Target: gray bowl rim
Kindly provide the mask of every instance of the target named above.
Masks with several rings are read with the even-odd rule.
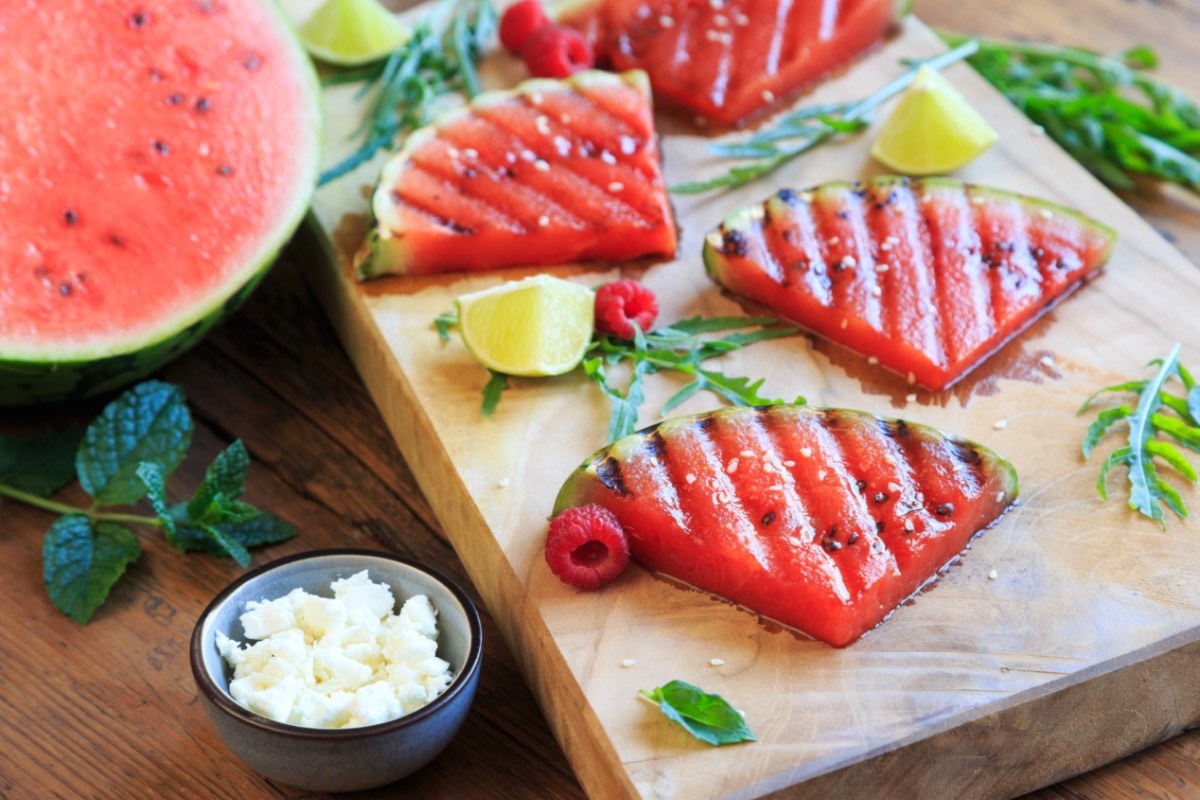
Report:
[[[267,732],[302,739],[345,741],[381,735],[413,725],[435,714],[466,689],[474,673],[478,671],[482,656],[482,626],[476,606],[459,586],[439,571],[412,559],[387,552],[360,548],[335,548],[308,551],[277,559],[248,572],[232,582],[211,601],[198,618],[190,640],[190,664],[194,680],[199,688],[218,709],[244,723]],[[374,725],[337,729],[310,728],[271,720],[242,707],[217,685],[204,665],[202,655],[202,631],[206,620],[225,600],[242,586],[260,576],[277,568],[294,562],[346,555],[380,558],[404,564],[428,575],[444,585],[458,600],[467,615],[471,639],[464,665],[444,692],[421,708],[392,720]]]

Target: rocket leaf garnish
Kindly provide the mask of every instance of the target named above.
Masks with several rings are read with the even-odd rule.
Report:
[[[374,90],[363,120],[354,136],[361,136],[363,141],[359,149],[321,174],[317,185],[322,185],[350,172],[370,160],[382,149],[393,148],[401,134],[427,124],[435,101],[442,94],[461,91],[473,98],[480,90],[475,66],[496,28],[496,12],[488,0],[443,0],[416,26],[407,42],[383,61],[333,75],[325,81],[326,85],[365,81],[362,94]]]
[[[1189,372],[1177,361],[1181,345],[1177,342],[1166,357],[1152,361],[1159,369],[1151,379],[1126,382],[1102,388],[1089,397],[1079,409],[1080,416],[1102,393],[1132,392],[1140,396],[1136,408],[1124,404],[1101,411],[1086,432],[1082,446],[1083,456],[1088,458],[1107,433],[1118,423],[1124,422],[1128,430],[1127,444],[1112,452],[1102,465],[1097,485],[1098,495],[1107,500],[1107,479],[1111,470],[1120,464],[1127,467],[1130,486],[1129,508],[1157,521],[1165,528],[1164,504],[1182,519],[1188,517],[1188,510],[1178,490],[1160,475],[1157,459],[1194,484],[1200,476],[1177,445],[1200,453],[1200,389]],[[1172,379],[1178,379],[1187,396],[1172,394],[1167,388]]]

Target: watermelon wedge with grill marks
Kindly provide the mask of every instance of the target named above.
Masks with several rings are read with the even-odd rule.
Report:
[[[887,0],[817,0],[811,3],[788,0],[584,0],[565,4],[556,14],[561,22],[576,28],[593,41],[598,56],[619,69],[643,68],[649,75],[655,92],[696,113],[731,126],[780,103],[839,68],[879,42],[906,12],[908,4]]]
[[[234,311],[260,279],[305,215],[315,186],[319,159],[321,116],[319,88],[309,59],[276,4],[259,0],[4,0],[0,5],[0,36],[5,52],[0,83],[0,220],[0,405],[35,403],[101,392],[143,376],[198,341],[215,324]]]
[[[929,389],[940,390],[952,384],[1100,269],[1110,255],[1117,235],[1106,226],[1062,205],[946,178],[915,180],[882,176],[866,183],[832,182],[804,191],[783,189],[761,203],[735,213],[707,235],[702,256],[709,275],[729,291],[769,307],[798,324],[866,356]]]
[[[1017,476],[1010,462],[985,447],[921,424],[877,417],[860,411],[780,405],[760,408],[732,407],[704,414],[674,418],[619,440],[596,453],[571,475],[559,493],[553,513],[594,502],[613,511],[626,531],[633,559],[642,566],[740,604],[834,646],[846,646],[879,623],[901,603],[938,574],[981,531],[996,522],[1018,495]]]
[[[618,75],[586,70],[563,80],[530,80],[510,91],[486,93],[432,125],[413,133],[384,167],[372,204],[375,225],[355,260],[360,278],[392,273],[420,274],[596,260],[622,261],[644,256],[674,256],[677,235],[660,167],[648,81],[639,70]]]

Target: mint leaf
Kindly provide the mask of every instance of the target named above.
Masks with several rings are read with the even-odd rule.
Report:
[[[137,476],[143,483],[147,491],[147,497],[158,518],[163,524],[165,534],[168,541],[173,543],[176,532],[175,520],[171,515],[167,506],[165,483],[161,467],[156,462],[141,462],[136,471]]]
[[[246,520],[238,522],[221,523],[211,526],[224,536],[237,542],[243,547],[248,549],[277,543],[293,537],[296,533],[295,529],[288,523],[270,513],[262,512]],[[186,523],[179,523],[176,542],[171,543],[183,552],[196,551],[202,552],[215,556],[224,556],[229,553],[206,532]]]
[[[75,455],[84,432],[82,428],[70,428],[43,434],[0,436],[0,483],[16,489],[43,497],[54,494],[69,484],[75,476]]]
[[[201,523],[196,526],[202,531],[219,547],[221,551],[233,558],[243,568],[247,567],[251,561],[251,557],[247,549],[241,542],[222,526],[205,523]]]
[[[641,694],[658,705],[660,711],[698,739],[714,746],[718,746],[756,740],[755,736],[746,725],[743,716],[718,695],[706,693],[698,687],[679,680],[673,681],[649,691],[643,690]]]
[[[211,522],[224,521],[224,511],[235,503],[244,491],[245,478],[249,465],[249,457],[244,445],[240,440],[236,440],[218,455],[207,469],[205,478],[197,488],[188,505],[188,517],[193,520]]]
[[[146,486],[135,474],[142,461],[158,463],[165,477],[170,475],[183,459],[190,444],[193,425],[182,390],[177,386],[157,381],[147,381],[133,387],[108,405],[87,429],[76,458],[76,465],[82,487],[101,504],[131,504],[145,496]]]
[[[104,601],[115,582],[140,555],[140,546],[134,534],[123,526],[109,522],[92,523],[86,516],[73,514],[61,517],[47,532],[43,547],[44,580],[51,601],[71,619],[85,625],[94,612]]]

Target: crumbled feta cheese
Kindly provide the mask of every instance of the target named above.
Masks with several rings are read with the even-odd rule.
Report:
[[[254,643],[242,646],[219,631],[216,635],[216,649],[235,674],[228,689],[234,700],[250,710],[275,721],[317,728],[338,728],[377,724],[414,711],[444,692],[451,680],[450,664],[437,656],[437,612],[424,594],[407,598],[397,615],[392,613],[396,600],[387,584],[372,582],[366,570],[331,583],[333,598],[316,596],[299,589],[274,600],[250,601],[241,617],[243,632]]]

